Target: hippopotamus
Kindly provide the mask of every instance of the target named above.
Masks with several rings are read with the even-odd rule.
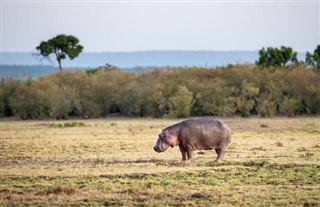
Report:
[[[186,120],[181,122],[167,127],[161,131],[158,135],[158,139],[153,149],[157,152],[162,152],[166,151],[170,147],[179,146],[182,156],[182,160],[187,160],[185,159],[192,160],[193,151],[198,150],[210,150],[214,149],[217,154],[217,157],[215,161],[221,161],[229,144],[231,141],[231,129],[227,125],[220,121],[216,119],[212,118],[200,118],[196,119],[192,119]]]

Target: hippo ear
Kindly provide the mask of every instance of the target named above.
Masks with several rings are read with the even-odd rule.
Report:
[[[162,131],[158,134],[158,137],[162,138],[163,136],[164,130],[160,130]]]
[[[167,136],[168,129],[163,129],[158,135],[158,137],[163,138]]]
[[[161,135],[162,138],[166,138],[168,135],[168,129],[163,130],[163,133]]]

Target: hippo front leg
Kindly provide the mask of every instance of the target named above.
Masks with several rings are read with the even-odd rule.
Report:
[[[180,145],[179,146],[182,156],[182,160],[186,160],[187,155],[187,151]]]
[[[188,160],[192,160],[193,153],[193,149],[192,146],[188,145],[187,146],[187,150]]]

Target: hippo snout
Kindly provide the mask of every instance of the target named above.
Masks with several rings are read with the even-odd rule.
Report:
[[[161,152],[160,148],[158,146],[154,146],[154,151],[159,152]]]
[[[162,152],[166,151],[168,149],[169,145],[164,141],[161,141],[163,140],[159,138],[156,143],[154,147],[154,150],[159,153]]]

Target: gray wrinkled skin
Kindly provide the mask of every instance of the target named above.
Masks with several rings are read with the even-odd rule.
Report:
[[[157,152],[163,152],[170,147],[179,146],[182,156],[182,160],[192,160],[193,151],[198,150],[215,150],[217,154],[216,161],[221,161],[229,144],[231,141],[231,129],[227,125],[220,121],[212,118],[201,118],[197,119],[190,119],[170,126],[162,130],[158,135],[158,139],[153,149]]]

